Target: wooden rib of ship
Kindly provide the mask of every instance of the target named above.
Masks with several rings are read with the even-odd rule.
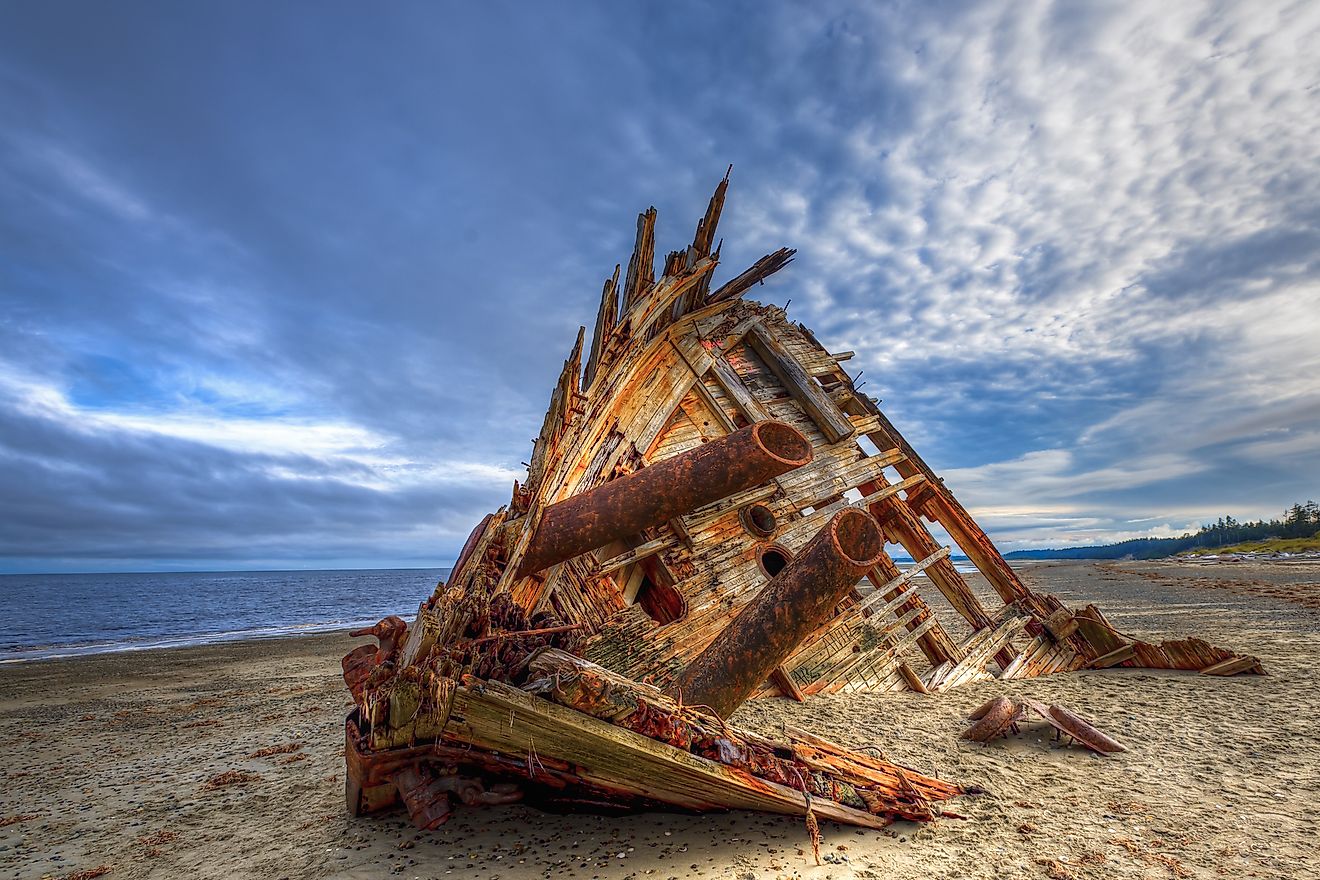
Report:
[[[1190,637],[1153,644],[1122,635],[1093,604],[1075,609],[1026,587],[980,527],[843,366],[853,352],[831,353],[782,309],[744,298],[754,286],[792,261],[793,250],[780,249],[720,286],[711,282],[720,257],[715,234],[729,182],[719,183],[690,245],[668,254],[655,276],[655,209],[639,215],[633,257],[605,282],[590,342],[583,327],[559,376],[524,481],[515,485],[510,503],[478,524],[446,581],[423,603],[411,628],[395,617],[372,629],[381,646],[359,648],[343,662],[357,705],[348,723],[349,806],[355,813],[379,809],[403,799],[420,825],[442,822],[452,802],[497,803],[505,797],[599,806],[767,809],[875,826],[896,817],[930,818],[934,803],[963,790],[797,731],[779,743],[733,729],[722,720],[745,698],[866,690],[935,693],[987,677],[1005,680],[1111,666],[1190,670],[1215,675],[1263,672],[1259,661]],[[937,522],[995,592],[987,607],[927,525]],[[893,559],[901,552],[915,562],[904,570]]]

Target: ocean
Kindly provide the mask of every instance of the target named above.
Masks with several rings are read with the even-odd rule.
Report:
[[[338,630],[369,625],[392,613],[411,621],[419,605],[449,573],[449,568],[426,569],[7,575],[0,575],[0,596],[6,612],[0,619],[0,663],[109,652],[175,647]],[[957,568],[969,574],[974,568],[959,560]],[[897,559],[900,568],[911,566],[910,560]]]
[[[0,595],[6,612],[0,620],[0,663],[86,654],[213,643],[335,630],[368,625],[392,613],[412,620],[418,606],[450,571],[443,569],[13,575],[0,575]]]

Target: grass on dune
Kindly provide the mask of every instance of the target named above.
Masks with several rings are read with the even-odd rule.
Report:
[[[1217,548],[1199,548],[1192,551],[1192,555],[1262,553],[1299,553],[1309,551],[1320,551],[1320,531],[1313,536],[1304,538],[1273,538],[1244,542]]]

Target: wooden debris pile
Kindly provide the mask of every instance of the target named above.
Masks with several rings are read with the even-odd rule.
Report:
[[[654,208],[640,215],[632,258],[605,280],[592,337],[582,328],[558,378],[523,481],[514,484],[510,503],[478,523],[445,582],[422,604],[412,625],[391,617],[367,631],[380,645],[358,648],[344,659],[344,675],[357,706],[347,723],[350,810],[367,813],[404,800],[420,825],[442,822],[454,803],[488,804],[516,800],[606,808],[759,809],[878,826],[896,817],[930,818],[936,803],[962,789],[797,732],[773,743],[723,722],[747,698],[860,690],[935,693],[987,678],[1010,680],[1086,668],[1137,666],[1227,674],[1263,672],[1258,660],[1191,639],[1152,644],[1122,635],[1092,605],[1078,611],[1026,587],[961,504],[845,369],[852,352],[832,353],[781,308],[745,300],[743,295],[792,261],[793,251],[781,248],[719,287],[712,283],[720,252],[715,235],[729,183],[718,185],[689,245],[667,254],[656,277]],[[983,576],[993,593],[988,606],[953,559],[956,550]],[[956,546],[942,547],[926,523],[940,525]]]
[[[362,682],[346,730],[348,805],[354,814],[382,809],[402,801],[419,828],[434,828],[446,821],[455,805],[497,805],[525,800],[544,807],[605,810],[673,808],[700,811],[740,808],[824,818],[877,829],[898,818],[922,821],[935,817],[934,803],[965,793],[965,789],[795,730],[779,742],[729,725],[706,706],[688,706],[658,689],[606,670],[574,654],[578,628],[544,617],[528,619],[503,593],[488,598],[448,587],[426,611],[450,626],[450,639],[431,646],[423,659],[401,666],[400,650],[350,654],[344,661],[346,678]]]

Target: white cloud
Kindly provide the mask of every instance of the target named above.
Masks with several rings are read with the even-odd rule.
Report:
[[[1153,507],[1169,509],[1173,529],[1195,521],[1209,505],[1160,498],[1160,484],[1200,475],[1243,493],[1244,481],[1211,446],[1229,446],[1237,469],[1254,462],[1294,467],[1302,477],[1320,467],[1320,372],[1320,81],[1320,7],[1313,4],[1065,4],[991,3],[955,17],[935,9],[867,7],[874,41],[857,50],[868,77],[907,89],[911,124],[894,126],[859,115],[845,122],[829,105],[806,104],[817,133],[843,141],[851,166],[831,170],[837,185],[828,189],[809,176],[790,195],[791,211],[757,210],[764,235],[795,244],[815,277],[801,281],[807,315],[825,340],[860,353],[856,362],[919,415],[992,391],[1045,400],[1086,394],[1127,399],[1122,411],[1071,425],[1072,444],[1015,454],[1010,460],[948,471],[949,484],[986,517],[1033,519],[1038,534],[1123,536],[1124,506],[1145,486]],[[968,387],[928,395],[918,386],[932,363],[965,364]],[[1063,514],[1093,519],[1093,534],[1044,520]],[[786,201],[780,192],[751,181],[758,202]],[[797,49],[806,53],[821,32],[799,26]],[[1127,502],[1097,499],[1129,490]]]
[[[23,144],[28,155],[60,180],[67,191],[110,212],[123,220],[138,223],[162,219],[149,205],[107,171],[99,167],[86,157],[75,152],[67,146],[47,139],[28,139]]]
[[[79,406],[56,386],[13,372],[0,372],[0,387],[17,411],[59,423],[70,430],[105,435],[123,433],[188,441],[243,455],[273,458],[265,470],[280,479],[333,480],[380,491],[455,486],[503,488],[525,475],[523,471],[488,462],[463,460],[417,461],[407,454],[397,439],[347,422],[294,417],[244,417],[198,406],[152,411],[133,411]],[[310,458],[329,466],[324,470],[309,470],[298,462]]]

